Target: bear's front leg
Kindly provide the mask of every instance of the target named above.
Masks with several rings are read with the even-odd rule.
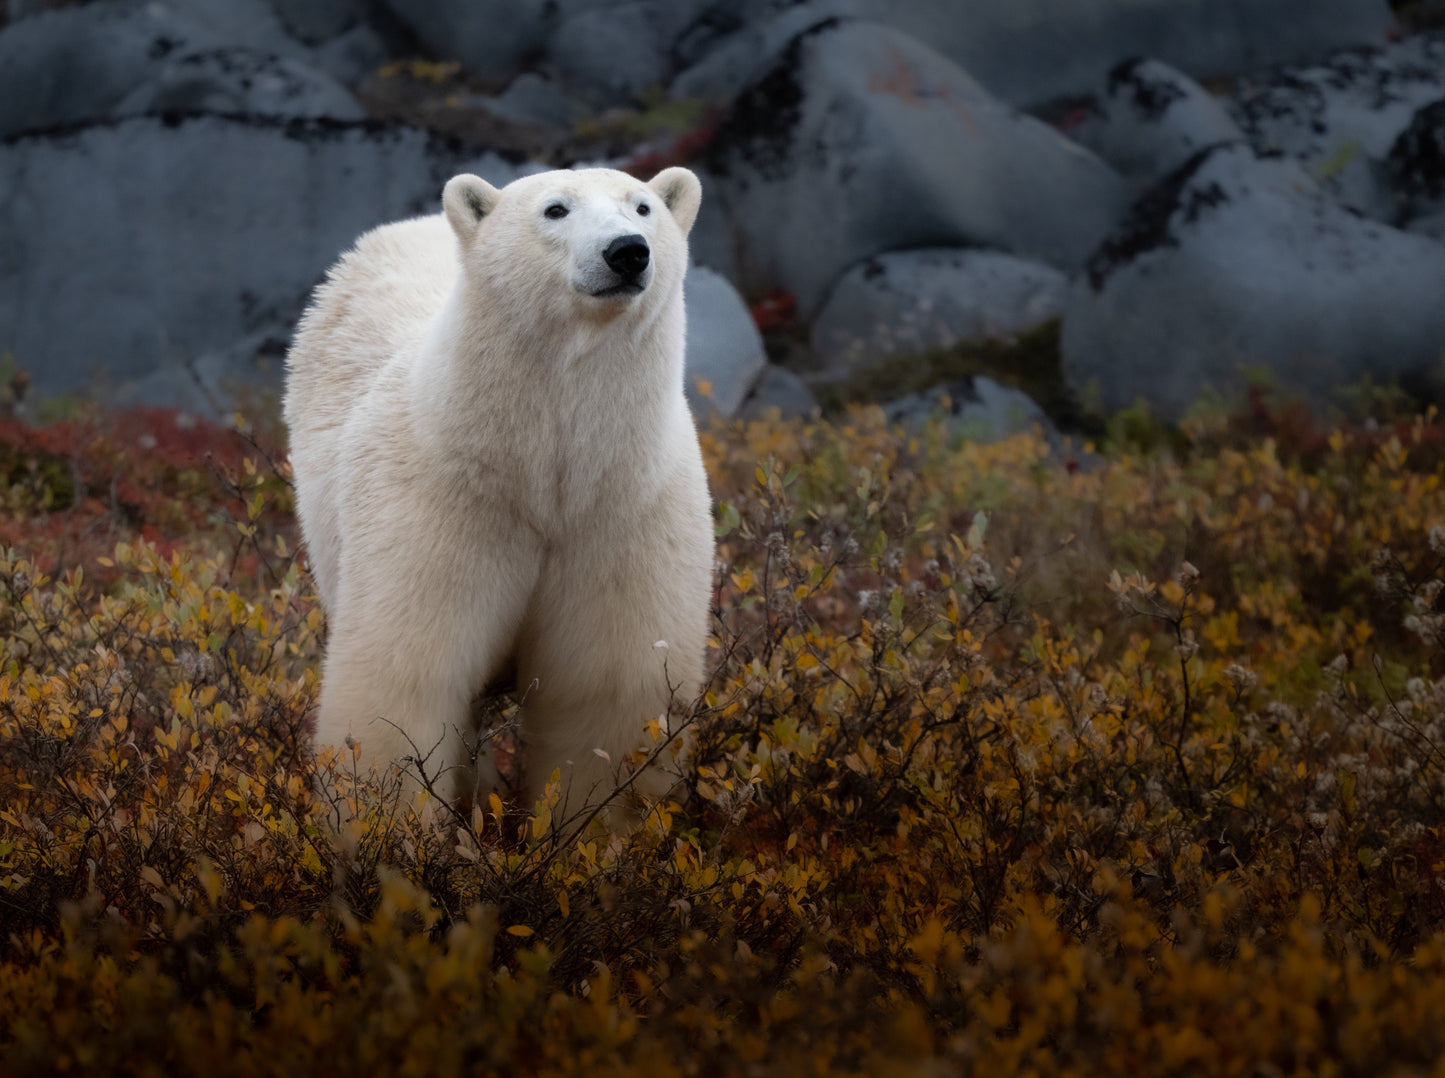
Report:
[[[455,535],[449,543],[434,534],[408,537],[410,544],[380,544],[393,554],[389,565],[361,542],[346,552],[323,672],[317,727],[317,743],[343,748],[349,739],[359,744],[363,766],[383,769],[398,763],[411,783],[426,785],[453,802],[476,792],[468,742],[473,735],[470,707],[473,696],[509,662],[536,573],[536,556],[523,545],[496,543],[482,549]],[[405,551],[408,561],[397,565],[396,553]]]
[[[392,764],[399,765],[410,786],[427,785],[447,800],[456,800],[470,790],[471,776],[466,772],[469,693],[454,671],[446,671],[429,656],[401,646],[394,640],[374,640],[364,625],[333,632],[323,670],[317,725],[317,744],[336,746],[343,761],[351,758],[351,747],[356,744],[363,773],[373,769],[383,774]]]
[[[652,747],[644,728],[650,719],[660,719],[668,730],[671,721],[688,714],[701,685],[712,590],[713,531],[699,459],[693,472],[681,471],[663,500],[623,516],[610,528],[604,520],[582,541],[548,559],[518,649],[518,686],[521,691],[528,794],[539,798],[554,769],[562,772],[562,803],[552,814],[559,822],[607,799],[626,775],[620,765],[632,751]],[[659,759],[633,783],[632,790],[652,800],[667,794],[677,779],[676,764]]]

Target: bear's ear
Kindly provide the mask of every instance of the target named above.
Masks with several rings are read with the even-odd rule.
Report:
[[[661,172],[647,184],[663,200],[685,235],[690,231],[700,208],[702,194],[700,182],[694,173],[683,167],[671,167]]]
[[[500,191],[479,177],[465,173],[453,177],[445,186],[442,199],[444,212],[456,235],[464,241],[471,238],[480,222],[495,207],[500,196]]]

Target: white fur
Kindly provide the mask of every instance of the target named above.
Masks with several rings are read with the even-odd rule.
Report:
[[[710,597],[713,548],[709,497],[697,437],[683,394],[685,240],[701,200],[694,175],[674,167],[647,184],[612,170],[555,171],[523,178],[499,191],[475,176],[457,176],[445,187],[442,215],[394,223],[368,233],[334,266],[301,321],[290,355],[285,409],[301,524],[330,629],[316,731],[320,744],[341,745],[350,735],[378,765],[431,751],[428,772],[450,767],[452,793],[470,788],[463,762],[471,699],[509,674],[522,694],[528,791],[536,797],[555,767],[563,770],[570,809],[610,792],[618,761],[645,742],[644,724],[691,700],[700,683]],[[610,241],[628,233],[644,236],[652,254],[641,294],[595,297],[618,280],[601,256]],[[546,216],[552,204],[568,209],[559,221]]]

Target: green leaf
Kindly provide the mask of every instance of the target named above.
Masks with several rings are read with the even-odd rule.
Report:
[[[901,620],[904,608],[904,595],[901,588],[895,588],[891,597],[889,605],[889,610],[890,614],[895,621]]]
[[[739,526],[740,516],[736,507],[729,503],[719,503],[720,517],[714,528],[714,534],[716,538],[721,538],[729,534]]]
[[[971,550],[978,550],[983,546],[989,522],[987,514],[980,509],[975,514],[965,538],[966,545]]]

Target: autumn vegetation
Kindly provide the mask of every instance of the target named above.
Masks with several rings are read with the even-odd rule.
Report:
[[[1260,399],[1165,430],[1119,422],[1092,448],[1029,437],[975,446],[941,428],[891,430],[872,409],[828,422],[715,425],[702,436],[717,508],[719,575],[709,685],[691,707],[689,780],[625,832],[515,797],[451,806],[361,774],[347,754],[313,756],[308,734],[326,629],[299,547],[280,439],[153,412],[82,414],[45,426],[0,420],[0,1074],[296,1074],[1409,1075],[1440,1073],[1445,1043],[1445,433],[1435,416],[1323,430],[1298,411]],[[515,773],[519,747],[509,699],[478,704],[479,735]]]

